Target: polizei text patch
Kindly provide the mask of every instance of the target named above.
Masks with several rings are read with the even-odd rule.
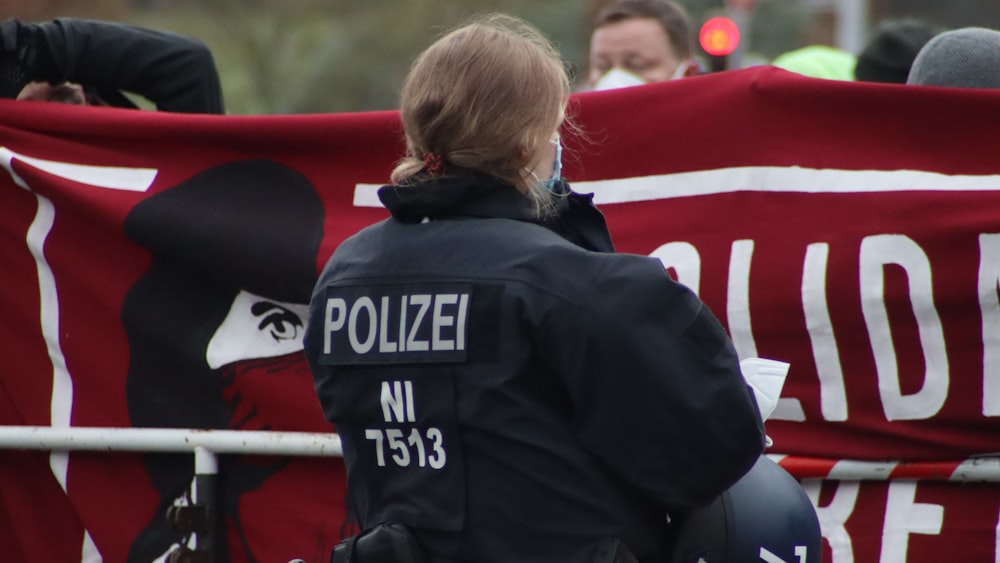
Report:
[[[463,363],[467,357],[467,330],[472,290],[471,284],[437,283],[417,283],[413,284],[374,284],[359,286],[331,286],[327,288],[323,313],[323,348],[318,363],[325,365],[418,363]]]

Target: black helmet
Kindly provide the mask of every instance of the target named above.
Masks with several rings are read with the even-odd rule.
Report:
[[[776,563],[820,563],[822,540],[819,522],[813,505],[794,477],[766,456],[761,456],[749,472],[708,506],[690,511],[678,519],[671,563],[736,563],[753,562]]]

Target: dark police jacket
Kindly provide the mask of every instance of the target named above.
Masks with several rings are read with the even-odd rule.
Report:
[[[362,529],[390,521],[410,525],[432,561],[590,563],[600,541],[619,537],[641,561],[664,560],[667,512],[708,503],[748,470],[763,450],[763,426],[740,372],[736,353],[718,321],[692,292],[671,280],[656,258],[613,253],[603,218],[587,197],[569,193],[557,200],[557,215],[546,221],[535,220],[531,202],[512,187],[484,177],[452,177],[414,185],[383,187],[378,194],[393,216],[347,239],[330,259],[313,294],[305,345],[322,408],[341,436],[349,476],[348,493]]]

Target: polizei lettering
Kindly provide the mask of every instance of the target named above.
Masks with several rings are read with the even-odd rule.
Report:
[[[471,285],[431,284],[395,284],[356,286],[332,286],[327,288],[323,319],[323,349],[319,362],[327,365],[432,362],[465,362],[468,343],[467,330],[472,291]]]

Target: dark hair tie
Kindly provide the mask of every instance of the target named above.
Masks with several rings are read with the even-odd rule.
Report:
[[[423,161],[425,165],[425,169],[432,175],[439,175],[444,169],[445,165],[443,157],[436,153],[425,153],[423,156]]]

